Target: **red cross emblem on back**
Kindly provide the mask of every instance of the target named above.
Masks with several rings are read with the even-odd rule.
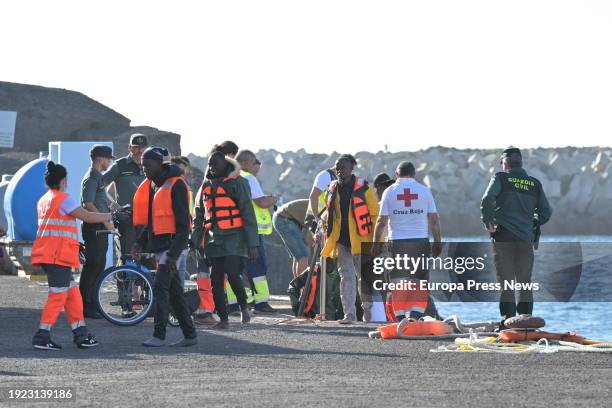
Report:
[[[404,200],[404,206],[406,207],[410,207],[411,205],[412,200],[418,199],[418,194],[412,194],[409,188],[405,188],[403,194],[398,194],[397,196],[397,200],[400,201]]]

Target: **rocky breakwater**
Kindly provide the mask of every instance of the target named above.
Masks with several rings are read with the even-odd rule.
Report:
[[[612,148],[581,147],[523,149],[525,170],[541,181],[554,211],[553,219],[544,228],[544,234],[580,235],[599,234],[612,234]],[[499,161],[501,150],[459,149],[440,147],[433,147],[428,149],[414,152],[360,152],[355,155],[359,164],[354,172],[372,182],[376,174],[383,172],[393,175],[396,165],[403,160],[413,161],[417,169],[417,178],[432,189],[441,216],[444,233],[451,236],[484,235],[484,230],[480,221],[480,199],[492,175],[500,170]],[[332,166],[339,153],[325,154],[310,154],[302,150],[295,152],[280,152],[273,150],[260,150],[258,154],[262,167],[259,177],[264,191],[281,195],[285,201],[308,196],[315,175],[321,170]],[[205,159],[191,156],[196,166],[205,168]]]

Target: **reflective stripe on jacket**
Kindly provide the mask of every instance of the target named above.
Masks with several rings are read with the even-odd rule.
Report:
[[[60,265],[70,267],[80,267],[79,254],[79,246],[77,225],[76,218],[70,215],[62,215],[60,209],[62,203],[68,194],[51,188],[38,202],[37,208],[38,218],[38,227],[36,239],[34,241],[32,249],[31,261],[33,265],[48,264]]]
[[[260,207],[253,199],[252,202],[257,222],[258,228],[258,233],[261,235],[268,235],[272,234],[273,230],[272,221],[272,217],[269,209]],[[242,177],[246,178],[251,177],[255,177],[254,175],[244,170],[241,170],[240,173]]]

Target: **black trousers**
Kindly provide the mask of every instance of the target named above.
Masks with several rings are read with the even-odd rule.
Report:
[[[227,256],[211,258],[211,282],[214,302],[217,313],[221,321],[228,321],[228,315],[226,305],[225,286],[225,276],[227,275],[229,283],[236,297],[241,308],[246,306],[247,302],[247,296],[241,276],[241,271],[244,266],[244,259],[238,256]]]
[[[121,254],[119,259],[123,260],[121,257],[125,258],[131,256],[132,247],[135,241],[138,234],[136,229],[133,224],[131,218],[119,224],[118,229],[120,235],[115,240],[116,248],[118,249],[117,253]]]
[[[96,280],[105,269],[106,259],[106,255],[108,248],[108,235],[104,234],[96,235],[96,231],[107,229],[102,223],[91,224],[87,223],[83,223],[82,228],[82,233],[86,249],[85,263],[82,269],[79,286],[85,309],[95,310],[95,302],[94,295]]]
[[[502,321],[517,314],[531,314],[533,309],[533,295],[531,290],[519,290],[519,299],[517,304],[514,290],[504,288],[505,282],[513,281],[517,283],[530,283],[532,274],[534,259],[534,255],[532,243],[523,241],[508,231],[502,227],[493,235],[494,247],[494,263],[496,268],[497,278],[498,282],[502,284],[499,307]]]
[[[189,310],[177,272],[173,273],[169,273],[165,264],[159,264],[155,275],[154,288],[155,303],[154,326],[154,331],[153,336],[163,340],[165,339],[170,310],[170,306],[174,314],[178,321],[184,337],[189,339],[197,337],[196,331]]]

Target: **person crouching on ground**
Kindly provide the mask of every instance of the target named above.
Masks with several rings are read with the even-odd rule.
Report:
[[[150,147],[143,154],[143,167],[146,178],[139,187],[134,197],[133,220],[135,226],[143,226],[144,228],[140,237],[133,247],[132,252],[133,259],[138,259],[143,247],[155,254],[158,266],[154,284],[154,295],[156,299],[154,315],[154,331],[152,337],[143,342],[143,346],[156,347],[165,345],[166,330],[171,304],[174,314],[179,322],[184,338],[170,346],[192,346],[197,344],[197,335],[183,291],[178,274],[179,260],[188,243],[190,223],[188,188],[180,170],[177,166],[163,161],[168,156],[167,150],[157,147]]]
[[[46,168],[45,181],[49,189],[40,199],[37,204],[38,222],[39,227],[33,244],[31,257],[33,265],[40,265],[47,275],[49,291],[47,300],[42,312],[39,329],[35,334],[32,341],[34,348],[44,350],[60,350],[61,346],[51,340],[50,332],[62,310],[64,310],[74,335],[74,343],[80,348],[91,348],[99,344],[93,335],[89,333],[85,324],[82,297],[78,286],[72,277],[72,268],[80,267],[77,219],[90,223],[107,223],[111,221],[111,213],[95,213],[87,210],[65,192],[67,185],[67,173],[66,168],[49,161]]]
[[[322,257],[338,258],[339,272],[341,278],[340,287],[341,299],[344,312],[344,318],[338,322],[342,324],[349,324],[356,320],[356,288],[360,293],[361,301],[364,312],[364,321],[371,321],[371,288],[363,288],[361,276],[361,265],[362,243],[372,242],[374,225],[379,212],[379,206],[374,190],[370,188],[366,180],[353,175],[353,169],[356,164],[355,158],[351,155],[342,155],[337,159],[335,167],[338,178],[330,184],[328,191],[327,212],[323,217],[327,219],[326,238],[321,253]]]
[[[211,277],[214,302],[220,321],[215,327],[219,329],[229,329],[229,322],[224,287],[226,274],[230,285],[238,300],[242,323],[248,323],[250,319],[247,303],[247,295],[240,276],[247,256],[251,261],[257,260],[259,243],[258,228],[252,204],[248,181],[240,175],[240,164],[218,151],[211,154],[204,181],[196,199],[192,238],[197,247],[202,248],[211,266]]]
[[[309,199],[299,199],[288,202],[277,209],[273,216],[273,225],[278,235],[279,235],[292,259],[292,274],[293,278],[297,277],[307,268],[308,264],[309,248],[312,244],[313,238],[311,231],[306,226],[306,220],[309,204]]]

